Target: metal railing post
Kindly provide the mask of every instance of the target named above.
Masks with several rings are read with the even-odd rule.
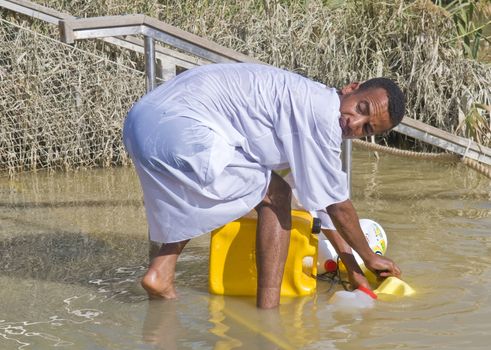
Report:
[[[144,41],[145,63],[146,85],[146,89],[148,93],[155,88],[156,84],[156,70],[155,47],[155,43],[153,38],[145,35]]]
[[[342,142],[342,170],[347,174],[347,178],[348,192],[351,199],[351,174],[352,152],[352,141],[348,139],[347,139]]]
[[[153,38],[145,35],[144,40],[145,69],[146,79],[146,89],[147,93],[154,89],[156,85],[156,66],[155,47],[155,43]],[[150,234],[148,231],[149,241],[149,263],[156,257],[161,245],[157,242],[150,240]]]

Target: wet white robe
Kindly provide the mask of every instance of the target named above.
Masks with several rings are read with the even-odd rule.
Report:
[[[340,158],[341,130],[339,123],[339,99],[336,90],[296,74],[266,65],[246,64],[213,64],[192,69],[181,74],[152,91],[135,104],[129,113],[124,126],[123,139],[141,181],[151,240],[168,243],[185,240],[207,232],[244,215],[258,204],[266,193],[272,170],[291,168],[299,200],[307,210],[317,210],[348,199],[346,176],[342,171]]]

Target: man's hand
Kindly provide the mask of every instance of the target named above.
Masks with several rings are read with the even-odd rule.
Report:
[[[360,286],[371,290],[372,288],[370,284],[364,274],[360,271],[358,271],[347,269],[347,273],[349,281],[353,290],[358,288]]]
[[[391,260],[374,253],[368,244],[359,224],[359,219],[353,206],[349,199],[343,202],[335,203],[327,207],[326,210],[333,222],[337,230],[346,243],[357,252],[364,261],[366,267],[373,272],[378,277],[387,277],[392,276],[399,277],[401,273],[396,264]]]
[[[400,277],[401,272],[398,266],[390,259],[373,253],[370,258],[364,261],[366,267],[374,273],[377,277],[381,277],[383,278],[391,276]]]

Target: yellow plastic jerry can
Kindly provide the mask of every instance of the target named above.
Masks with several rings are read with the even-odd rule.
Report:
[[[245,296],[255,296],[257,285],[256,254],[256,218],[241,218],[213,231],[211,235],[209,271],[209,290],[211,294]],[[317,262],[318,236],[312,233],[313,219],[309,213],[302,211],[292,211],[292,228],[289,249],[281,287],[281,296],[302,296],[314,294],[316,288]],[[304,257],[310,257],[313,261],[312,266],[307,270],[302,263]]]

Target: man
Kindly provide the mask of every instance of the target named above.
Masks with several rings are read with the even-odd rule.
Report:
[[[175,299],[174,277],[177,258],[189,239],[212,230],[242,216],[254,208],[258,215],[256,246],[258,279],[257,304],[259,308],[273,308],[279,304],[280,287],[289,244],[291,219],[291,187],[273,171],[291,167],[300,203],[308,210],[326,210],[340,235],[364,260],[366,267],[383,277],[400,274],[398,267],[390,260],[373,253],[365,240],[354,208],[348,197],[346,177],[341,169],[340,148],[342,138],[354,138],[385,132],[399,123],[404,112],[404,97],[395,84],[385,79],[373,80],[362,84],[354,83],[343,88],[341,92],[293,73],[266,65],[248,64],[213,64],[192,69],[163,84],[145,96],[132,108],[125,122],[123,139],[134,164],[142,185],[150,239],[164,244],[141,281],[150,296]],[[352,275],[354,284],[364,283],[363,275]]]

